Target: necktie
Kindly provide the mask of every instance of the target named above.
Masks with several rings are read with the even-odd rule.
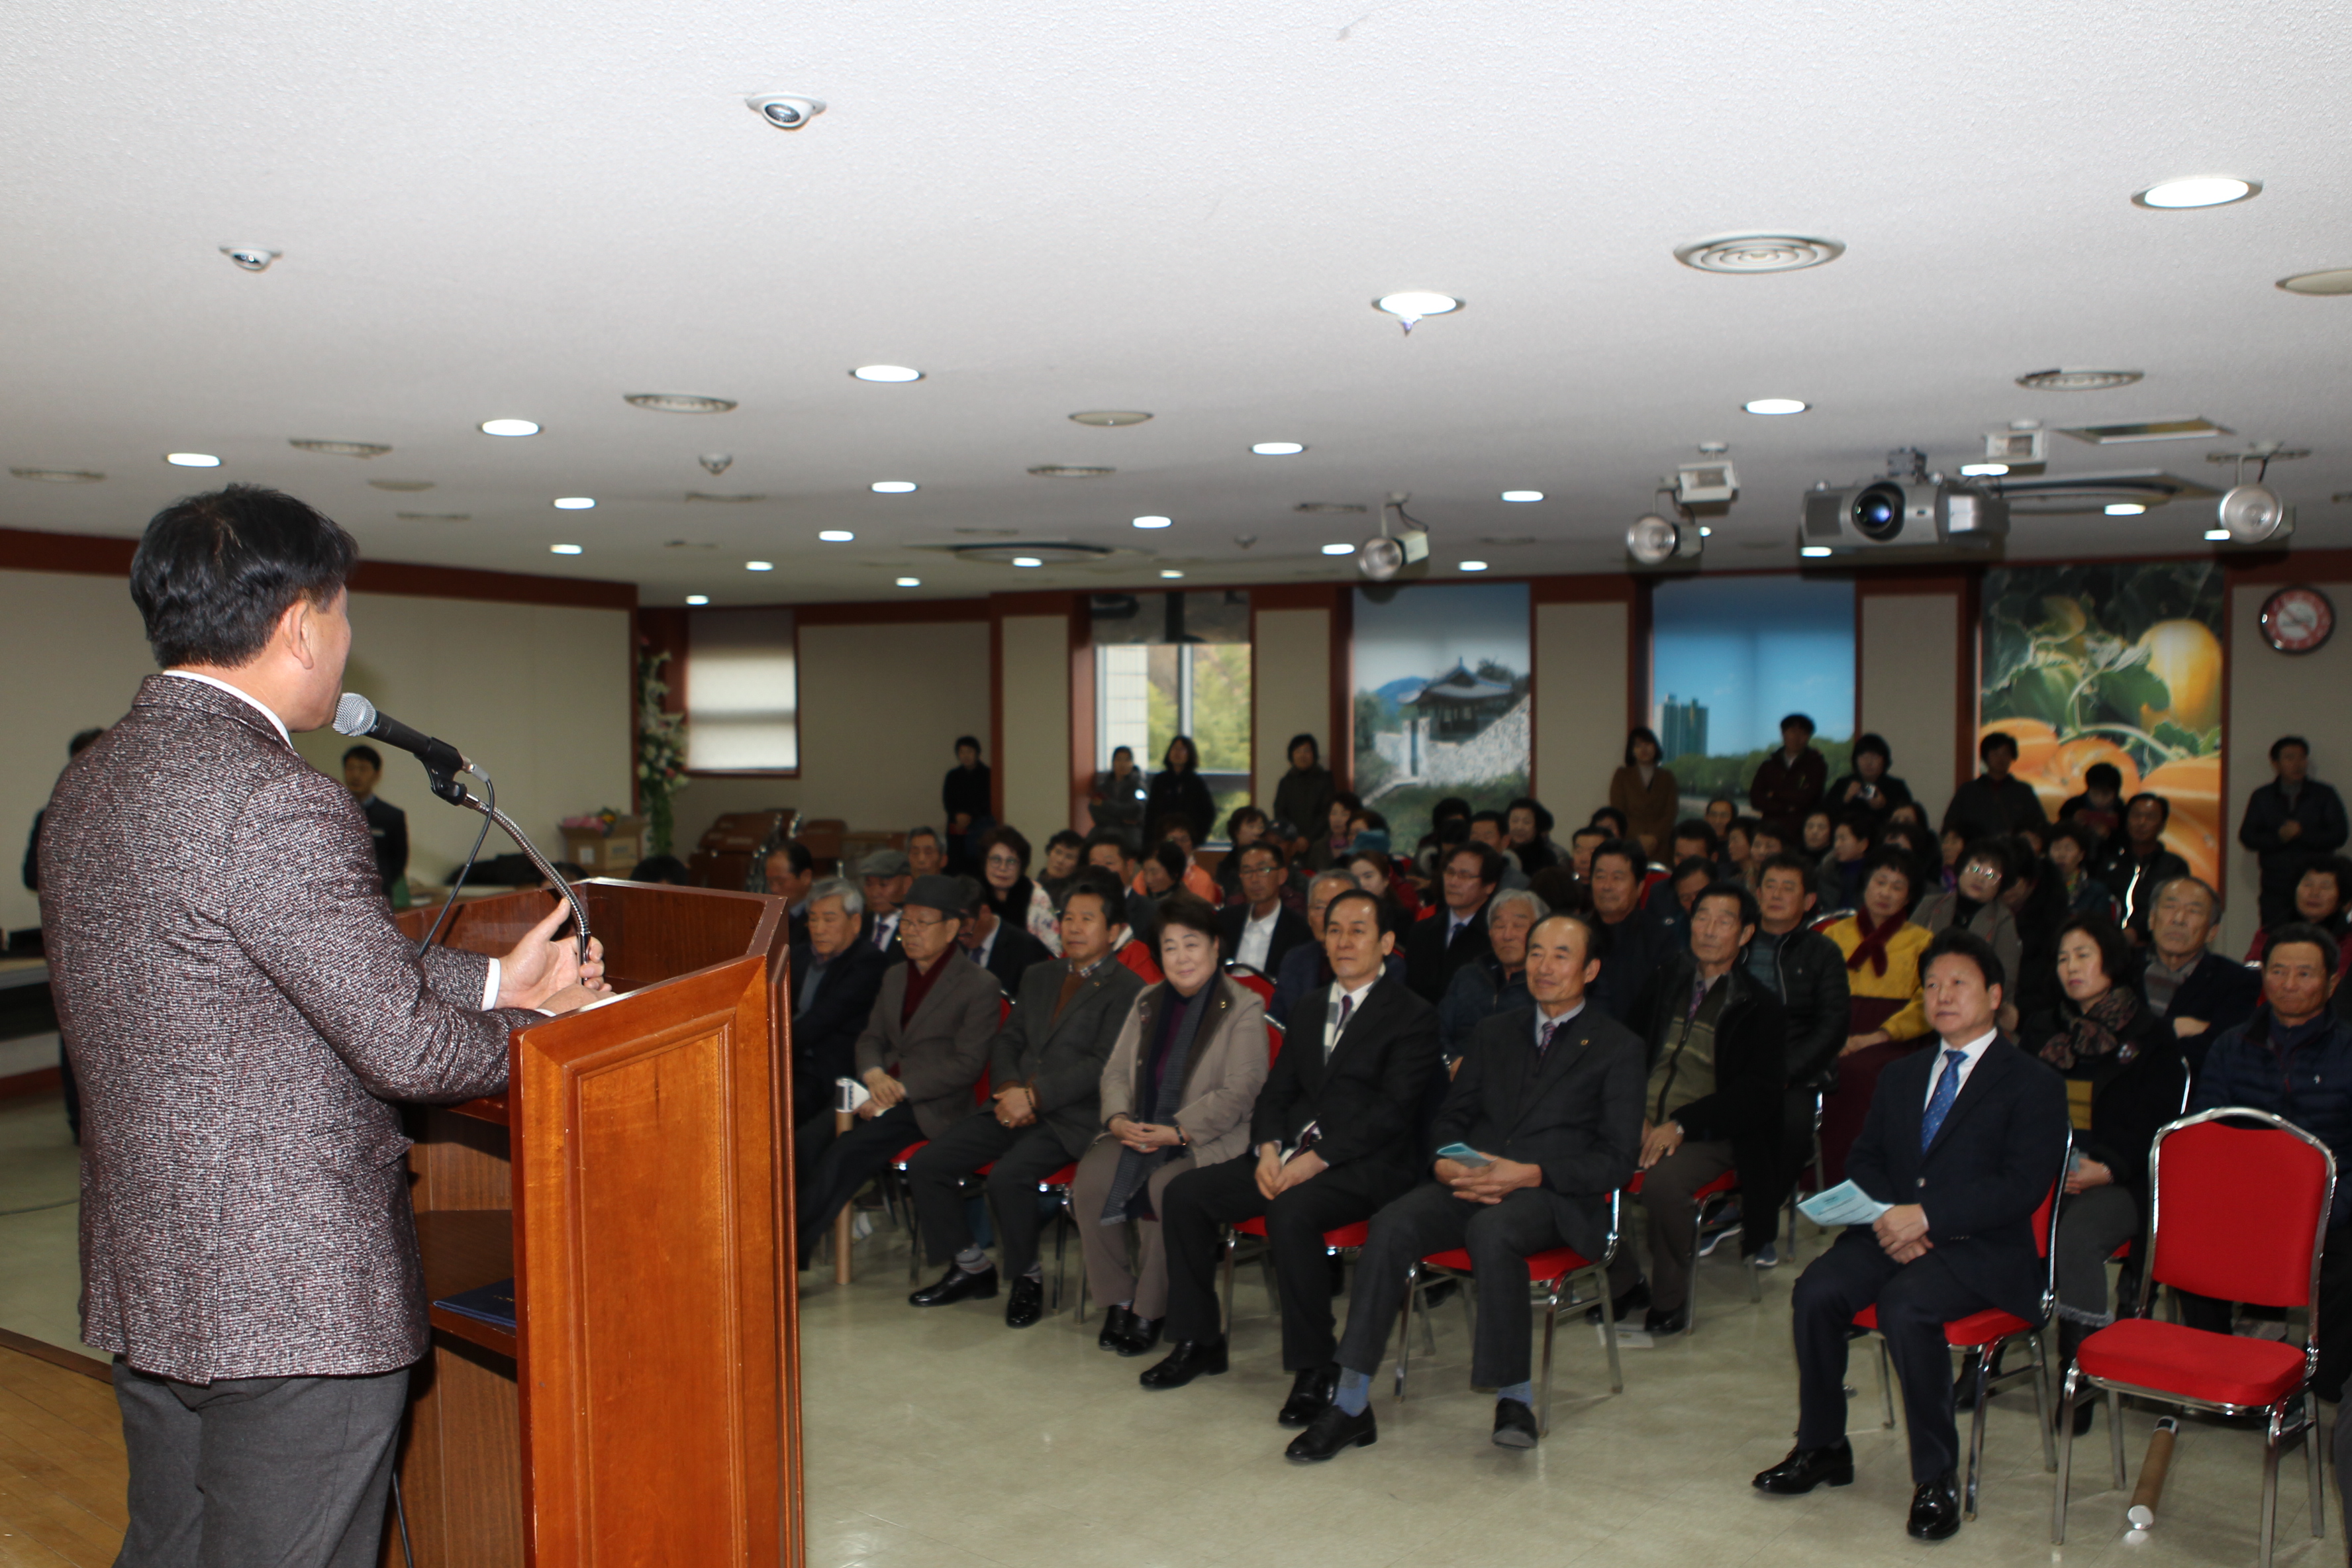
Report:
[[[1347,1024],[1352,1011],[1353,997],[1343,993],[1328,1042],[1326,1047],[1326,1057],[1328,1060]]]
[[[1691,999],[1686,1013],[1686,1021],[1695,1018],[1697,1012],[1703,1005],[1707,987],[1706,980],[1702,978],[1694,979]]]
[[[1537,1047],[1539,1062],[1544,1058],[1553,1039],[1554,1034],[1559,1026],[1558,1020],[1545,1022],[1542,1026]]]
[[[1074,968],[1066,977],[1061,986],[1049,1025],[1056,1021],[1084,984],[1084,975]]]
[[[887,952],[893,933],[894,929],[884,920],[877,920],[874,932],[874,942],[877,949]]]
[[[1931,1145],[1955,1100],[1960,1086],[1960,1069],[1967,1058],[1963,1050],[1947,1049],[1944,1054],[1944,1064],[1926,1110],[1922,1125],[1921,1146],[1923,1152]]]

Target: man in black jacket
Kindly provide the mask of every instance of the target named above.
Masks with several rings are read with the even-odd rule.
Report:
[[[968,958],[983,967],[995,978],[1007,996],[1018,996],[1024,975],[1033,965],[1050,962],[1055,954],[1026,929],[1000,919],[975,878],[958,879],[969,900],[967,917],[959,939]]]
[[[856,1077],[855,1047],[868,1020],[889,960],[877,948],[858,940],[863,912],[863,897],[854,883],[839,877],[813,884],[808,900],[808,936],[791,949],[788,982],[792,1008],[793,1125],[797,1126],[834,1106],[836,1079]]]
[[[1670,889],[1658,890],[1645,902],[1642,892],[1648,859],[1635,841],[1620,838],[1602,843],[1591,856],[1589,879],[1602,939],[1600,953],[1603,966],[1593,991],[1596,1003],[1639,1034],[1645,1028],[1646,1017],[1636,1006],[1638,996],[1654,972],[1670,959],[1687,951],[1686,915]]]
[[[2260,920],[2264,929],[2294,919],[2295,889],[2306,867],[2343,848],[2352,832],[2342,800],[2333,788],[2308,776],[2309,745],[2304,736],[2287,735],[2273,742],[2269,755],[2276,773],[2275,779],[2250,793],[2239,834],[2240,844],[2257,854],[2261,869]]]
[[[1313,940],[1307,920],[1287,907],[1281,896],[1287,875],[1280,847],[1261,839],[1235,851],[1241,900],[1218,910],[1223,951],[1233,963],[1247,966],[1271,980],[1278,976],[1284,960],[1292,950]]]
[[[1753,1479],[1758,1489],[1785,1496],[1853,1480],[1843,1384],[1854,1315],[1874,1304],[1904,1395],[1915,1493],[1906,1529],[1917,1540],[1945,1540],[1958,1530],[1958,1441],[1945,1322],[1990,1307],[2037,1321],[2045,1274],[2032,1220],[2061,1173],[2070,1126],[2065,1089],[2056,1074],[1997,1033],[2005,975],[1988,942],[1964,929],[1947,929],[1923,954],[1924,1004],[1940,1048],[1916,1052],[1885,1068],[1864,1128],[1846,1162],[1851,1182],[1887,1208],[1871,1226],[1853,1226],[1800,1277],[1793,1297],[1793,1327],[1801,1384],[1801,1425],[1790,1454]]]
[[[1336,978],[1299,1000],[1287,1021],[1286,1041],[1253,1110],[1250,1153],[1178,1176],[1167,1186],[1161,1229],[1170,1278],[1169,1357],[1140,1375],[1145,1389],[1171,1389],[1228,1368],[1214,1287],[1220,1226],[1263,1216],[1281,1305],[1284,1368],[1295,1374],[1292,1391],[1277,1417],[1281,1425],[1303,1428],[1333,1399],[1339,1374],[1324,1234],[1365,1220],[1414,1185],[1423,1166],[1414,1139],[1417,1107],[1438,1058],[1435,1010],[1382,970],[1392,943],[1377,899],[1361,889],[1339,894],[1326,910],[1326,950]]]
[[[2145,791],[2132,796],[2126,808],[2123,833],[2108,844],[2095,872],[2116,900],[2119,923],[2137,941],[2144,943],[2156,894],[2163,882],[2189,874],[2186,859],[2164,847],[2162,836],[2168,821],[2170,804],[2163,795]]]
[[[362,743],[346,749],[341,763],[345,785],[358,802],[367,822],[382,890],[388,900],[394,897],[395,886],[404,879],[410,851],[404,812],[374,794],[383,768],[381,754],[374,748]]]
[[[1564,1246],[1596,1259],[1607,1247],[1609,1195],[1631,1177],[1640,1144],[1644,1051],[1641,1039],[1588,1002],[1586,986],[1599,972],[1593,928],[1582,915],[1559,914],[1539,921],[1528,937],[1527,975],[1534,1005],[1487,1017],[1474,1031],[1434,1131],[1437,1147],[1466,1144],[1483,1158],[1475,1165],[1446,1157],[1434,1160],[1429,1181],[1380,1210],[1361,1254],[1338,1359],[1342,1371],[1335,1400],[1286,1449],[1293,1460],[1318,1461],[1377,1437],[1370,1390],[1401,1309],[1408,1268],[1433,1252],[1466,1247],[1478,1301],[1471,1382],[1499,1391],[1491,1440],[1499,1447],[1532,1447],[1539,1436],[1532,1403],[1528,1256]]]
[[[1758,892],[1760,922],[1742,959],[1746,970],[1785,1005],[1788,1014],[1787,1073],[1780,1191],[1785,1193],[1811,1156],[1816,1096],[1835,1087],[1835,1064],[1846,1041],[1851,1020],[1850,992],[1843,954],[1833,942],[1809,926],[1816,901],[1802,858],[1791,851],[1769,858],[1760,875]]]
[[[1979,777],[1963,784],[1955,791],[1940,826],[1943,834],[1956,833],[1971,844],[1988,837],[2007,838],[2027,828],[2047,831],[2047,818],[2034,788],[2011,773],[2019,752],[2014,738],[2003,731],[1987,733],[1979,743],[1985,772]]]
[[[1485,908],[1503,877],[1503,858],[1489,846],[1465,841],[1448,849],[1441,861],[1441,907],[1412,927],[1403,942],[1408,984],[1412,992],[1433,1006],[1441,999],[1455,971],[1480,952],[1488,951]]]
[[[2219,892],[2197,878],[2184,876],[2172,879],[2156,889],[2149,923],[2149,955],[2139,983],[2147,1005],[2182,1043],[2192,1082],[2197,1078],[2210,1046],[2221,1036],[2251,1019],[2261,997],[2261,978],[2245,965],[2211,952],[2207,944],[2222,911]]]
[[[1619,1317],[1648,1303],[1644,1328],[1655,1334],[1679,1333],[1689,1325],[1689,1255],[1697,1220],[1693,1194],[1729,1171],[1739,1173],[1744,1208],[1742,1256],[1754,1254],[1776,1234],[1788,1027],[1786,1008],[1738,963],[1759,921],[1754,898],[1740,885],[1723,882],[1700,894],[1690,917],[1690,946],[1656,970],[1640,994],[1633,1013],[1646,1034],[1647,1077],[1643,1098],[1642,1188],[1637,1200],[1648,1217],[1651,1279],[1645,1282],[1634,1248],[1622,1243],[1611,1271],[1611,1289]]]

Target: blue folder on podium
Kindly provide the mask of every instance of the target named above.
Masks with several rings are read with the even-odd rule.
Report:
[[[436,1300],[432,1305],[514,1332],[517,1328],[514,1279],[509,1278],[449,1297]]]

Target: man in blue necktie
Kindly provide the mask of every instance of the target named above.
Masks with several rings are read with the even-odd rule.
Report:
[[[1857,1312],[1873,1305],[1903,1391],[1915,1491],[1906,1529],[1917,1540],[1944,1540],[1958,1531],[1958,1439],[1945,1322],[1992,1307],[2037,1323],[2045,1273],[2032,1229],[2032,1215],[2057,1180],[2067,1146],[2069,1119],[2063,1080],[1996,1031],[2006,976],[1990,943],[1957,927],[1940,933],[1923,956],[1924,1004],[1939,1044],[1886,1068],[1846,1167],[1850,1181],[1889,1208],[1869,1227],[1852,1226],[1801,1276],[1793,1294],[1793,1327],[1801,1384],[1801,1426],[1790,1455],[1753,1479],[1758,1490],[1787,1496],[1853,1480],[1843,1388],[1851,1326]]]

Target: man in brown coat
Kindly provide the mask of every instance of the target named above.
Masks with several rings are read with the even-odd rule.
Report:
[[[112,1352],[131,1479],[122,1565],[230,1563],[352,1568],[375,1563],[409,1368],[427,1348],[425,1310],[395,1100],[461,1100],[505,1087],[509,1032],[578,1005],[603,984],[597,948],[583,974],[552,915],[500,961],[436,947],[418,954],[392,921],[364,818],[348,791],[294,753],[288,731],[321,728],[334,713],[351,637],[343,585],[358,552],[349,533],[291,497],[244,485],[179,501],[151,522],[131,565],[131,590],[163,673],[144,679],[129,712],[62,774],[46,813],[39,867],[45,941],[63,1037],[83,1092],[81,1242],[83,1338]]]

